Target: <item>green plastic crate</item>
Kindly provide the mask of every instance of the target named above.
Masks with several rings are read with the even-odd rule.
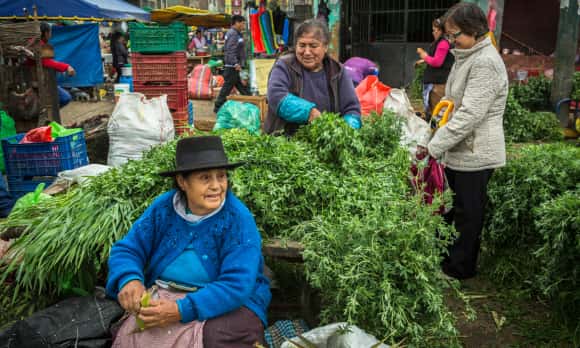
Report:
[[[130,22],[129,28],[131,51],[141,53],[163,53],[179,51],[185,51],[187,46],[187,28],[183,22],[174,22],[169,25],[149,24]]]

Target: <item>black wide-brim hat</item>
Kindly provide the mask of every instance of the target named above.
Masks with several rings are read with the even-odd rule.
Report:
[[[176,147],[175,170],[158,173],[159,175],[168,177],[181,173],[202,170],[222,168],[225,169],[233,169],[244,164],[243,162],[229,163],[221,139],[219,136],[198,136],[185,138],[179,140]]]

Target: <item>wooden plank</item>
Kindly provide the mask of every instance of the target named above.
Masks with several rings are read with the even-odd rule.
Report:
[[[293,262],[303,262],[303,258],[302,254],[304,250],[304,246],[300,243],[295,241],[286,241],[279,239],[270,239],[264,241],[262,249],[264,256],[268,256],[273,258],[285,260]]]

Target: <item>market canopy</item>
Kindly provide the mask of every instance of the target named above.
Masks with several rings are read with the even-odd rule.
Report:
[[[151,13],[151,20],[157,22],[167,24],[174,21],[180,21],[189,26],[199,26],[207,28],[226,27],[230,25],[231,17],[227,14],[191,8],[184,6],[173,6],[164,9],[154,10]]]
[[[0,19],[12,19],[23,18],[34,15],[34,6],[36,6],[37,15],[42,19],[55,20],[59,19],[82,20],[128,20],[132,19],[145,20],[149,20],[150,16],[149,13],[123,0],[0,0]]]

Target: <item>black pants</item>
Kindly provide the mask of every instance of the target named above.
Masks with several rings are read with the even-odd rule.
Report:
[[[225,67],[224,74],[224,83],[222,87],[218,97],[215,103],[214,112],[217,113],[221,107],[226,101],[226,97],[230,94],[234,86],[242,95],[250,95],[250,91],[248,87],[242,84],[239,73],[235,68],[231,67]]]
[[[445,172],[451,189],[454,193],[452,210],[444,216],[446,222],[453,225],[460,235],[449,248],[449,254],[444,260],[442,265],[444,273],[458,279],[465,279],[475,276],[478,255],[487,199],[487,186],[494,169],[471,172],[458,171],[446,168]]]

